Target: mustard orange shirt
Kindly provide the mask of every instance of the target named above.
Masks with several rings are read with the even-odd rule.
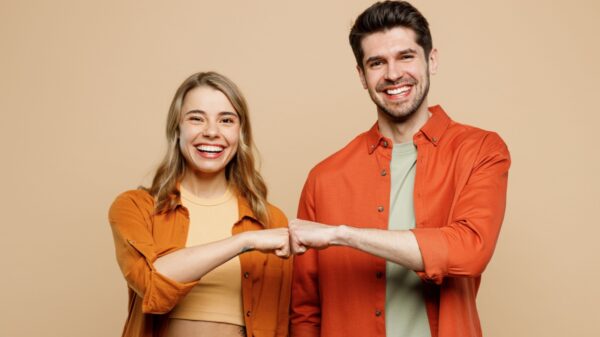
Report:
[[[179,204],[175,211],[164,213],[154,214],[154,198],[144,190],[132,190],[119,195],[110,207],[109,220],[113,234],[117,260],[128,286],[129,294],[128,315],[123,332],[122,337],[146,337],[159,336],[165,330],[169,312],[198,282],[182,283],[172,280],[157,272],[152,263],[159,257],[185,247],[189,223],[189,213],[178,198]],[[248,336],[276,336],[283,337],[288,335],[291,272],[292,274],[292,259],[283,259],[271,254],[254,251],[239,255],[241,270],[243,313]],[[238,196],[238,217],[232,228],[233,234],[266,228],[254,216],[246,200]],[[284,214],[274,206],[268,205],[271,222],[268,227],[287,227],[287,220]]]
[[[483,272],[493,253],[504,216],[508,171],[510,164],[509,151],[498,134],[454,122],[446,114],[440,106],[430,107],[431,117],[412,140],[418,149],[413,197],[416,227],[412,230],[416,237],[422,254],[425,270],[418,274],[424,282],[424,297],[432,337],[478,337],[482,335],[476,304],[476,297]],[[292,291],[291,335],[295,337],[316,336],[328,337],[339,336],[366,336],[385,337],[386,260],[348,247],[331,247],[323,250],[311,250],[295,258]],[[327,224],[384,229],[388,228],[390,196],[390,167],[392,141],[382,136],[376,123],[370,130],[358,136],[345,147],[316,166],[309,174],[301,196],[298,217]]]

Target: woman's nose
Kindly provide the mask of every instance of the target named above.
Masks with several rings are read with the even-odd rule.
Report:
[[[212,122],[208,122],[203,130],[203,136],[211,138],[218,136],[218,128],[217,124]]]

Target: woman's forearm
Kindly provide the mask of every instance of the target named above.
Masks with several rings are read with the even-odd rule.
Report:
[[[241,233],[219,241],[209,243],[181,249],[169,254],[159,257],[154,263],[155,269],[161,274],[176,281],[184,283],[198,280],[210,271],[246,250],[251,249],[247,233]]]
[[[205,274],[234,257],[249,250],[258,250],[265,253],[273,253],[280,257],[288,257],[290,253],[288,228],[276,228],[274,229],[268,229],[244,232],[219,241],[209,243],[181,249],[161,257],[156,260],[153,265],[158,272],[163,275],[181,283],[196,281],[203,277]]]

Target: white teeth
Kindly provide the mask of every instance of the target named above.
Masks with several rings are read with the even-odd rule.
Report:
[[[401,94],[407,92],[410,88],[410,86],[404,86],[399,88],[386,90],[386,93],[390,95],[394,95]]]
[[[211,152],[216,153],[223,151],[223,147],[219,146],[207,145],[201,145],[196,147],[199,151],[207,152]]]

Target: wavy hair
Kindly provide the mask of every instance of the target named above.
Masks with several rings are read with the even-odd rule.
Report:
[[[230,79],[216,72],[199,72],[188,77],[178,88],[171,103],[167,119],[166,134],[168,145],[167,153],[157,169],[151,186],[145,189],[155,198],[155,213],[173,211],[177,206],[180,195],[178,184],[183,179],[186,168],[186,161],[180,150],[179,143],[181,114],[181,110],[186,94],[194,88],[204,86],[210,87],[221,92],[228,98],[238,115],[240,122],[240,137],[236,154],[226,166],[225,171],[227,180],[241,196],[245,198],[257,219],[267,226],[269,225],[269,215],[267,209],[267,187],[261,175],[257,169],[254,153],[256,149],[253,141],[247,103],[239,88]]]

